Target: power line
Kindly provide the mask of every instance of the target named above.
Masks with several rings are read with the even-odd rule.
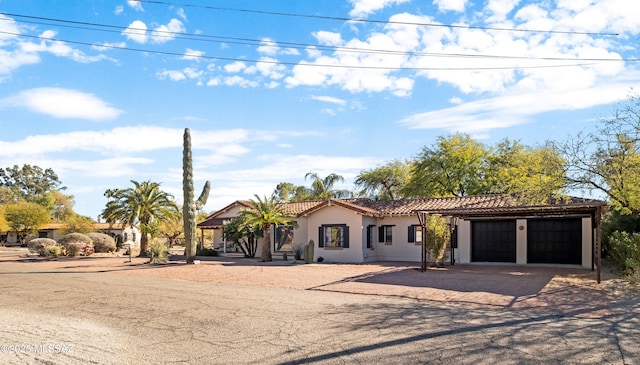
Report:
[[[234,37],[176,32],[161,30],[149,30],[145,28],[126,27],[113,25],[44,17],[39,17],[12,13],[0,12],[0,14],[13,17],[38,20],[40,21],[19,20],[24,23],[44,25],[104,32],[131,34],[137,34],[150,32],[155,37],[176,38],[196,41],[226,43],[246,45],[277,46],[283,45],[295,49],[306,49],[310,46],[320,50],[329,50],[337,52],[343,52],[415,56],[446,57],[529,60],[557,61],[602,62],[612,61],[616,62],[627,61],[632,62],[636,59],[589,58],[547,57],[515,56],[478,54],[402,51],[336,46],[329,46],[317,44],[275,41],[271,40]],[[56,22],[54,24],[46,22]],[[9,19],[0,19],[7,21]]]
[[[309,18],[326,20],[367,23],[384,24],[414,25],[432,27],[440,27],[464,29],[490,30],[499,31],[535,33],[565,34],[584,35],[611,36],[619,36],[618,33],[583,32],[573,31],[527,29],[478,26],[474,26],[451,24],[428,23],[416,22],[406,22],[386,20],[341,17],[305,14],[281,12],[248,9],[220,7],[214,6],[184,3],[175,3],[157,0],[134,0],[141,3],[198,8],[213,10],[269,15],[291,17]]]
[[[62,42],[99,48],[104,48],[131,51],[163,55],[204,59],[231,61],[238,61],[252,63],[260,63],[281,65],[330,68],[362,69],[375,70],[395,70],[418,71],[467,71],[500,70],[531,69],[585,66],[596,64],[594,63],[583,63],[556,65],[524,66],[484,67],[415,67],[364,66],[360,65],[348,65],[320,64],[301,62],[302,63],[267,60],[260,60],[239,58],[199,55],[192,55],[181,53],[137,48],[125,47],[114,45],[100,44],[56,38],[28,35],[4,31],[0,31],[0,34],[4,34],[16,36],[55,42]]]

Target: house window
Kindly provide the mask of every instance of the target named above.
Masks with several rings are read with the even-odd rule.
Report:
[[[373,248],[374,236],[375,229],[374,231],[374,229],[375,225],[368,225],[366,231],[366,247],[369,248]]]
[[[293,244],[294,230],[293,226],[279,225],[274,229],[274,251],[293,251]]]
[[[384,243],[391,244],[393,240],[393,236],[392,231],[393,226],[391,225],[384,225],[379,227],[378,237],[378,241],[382,243]]]
[[[339,225],[324,225],[319,228],[319,247],[324,247],[349,248],[349,227],[345,225],[341,224]]]
[[[38,238],[48,238],[48,232],[46,231],[39,231],[38,234]]]
[[[421,243],[423,238],[423,234],[422,227],[421,225],[412,225],[408,227],[408,242],[419,243]]]

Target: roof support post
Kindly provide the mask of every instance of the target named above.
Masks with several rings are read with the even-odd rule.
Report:
[[[421,252],[421,271],[426,273],[427,269],[427,212],[417,212],[419,223],[421,224],[422,228]]]
[[[595,231],[596,261],[597,268],[596,279],[599,285],[601,281],[602,257],[601,231],[602,215],[602,207],[598,206],[596,209],[595,216],[596,227]]]

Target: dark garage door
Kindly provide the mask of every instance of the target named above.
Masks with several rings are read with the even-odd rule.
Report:
[[[473,262],[516,262],[516,224],[515,220],[493,220],[489,221],[472,221],[472,239],[471,258]]]
[[[582,222],[580,218],[571,218],[569,219],[536,219],[528,220],[527,224],[528,228],[527,239],[527,259],[528,263],[573,264],[580,265],[582,260]]]

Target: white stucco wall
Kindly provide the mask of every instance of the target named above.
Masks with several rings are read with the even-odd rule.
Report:
[[[458,235],[458,247],[454,253],[456,263],[467,264],[471,262],[471,222],[468,220],[458,219],[458,227],[457,231]]]
[[[582,220],[582,267],[590,269],[592,266],[593,249],[592,246],[593,232],[591,218],[589,217],[583,217]]]
[[[377,220],[372,217],[367,217],[363,217],[362,234],[362,254],[365,262],[380,261],[379,252],[380,252],[377,248],[379,244],[377,241]],[[372,235],[371,248],[367,248],[367,226],[372,225]]]
[[[236,205],[238,206],[233,206],[217,215],[216,218],[220,218],[224,219],[226,218],[231,219],[236,217],[245,207],[240,205]],[[224,230],[220,229],[213,229],[213,246],[223,247],[222,246],[224,242],[222,235]],[[259,250],[256,252],[260,252]]]
[[[527,219],[516,219],[516,264],[527,264]]]
[[[378,219],[378,226],[387,225],[392,225],[392,237],[393,239],[391,243],[384,243],[378,242],[376,233],[376,250],[378,250],[378,259],[386,261],[396,261],[421,262],[421,242],[408,242],[408,226],[419,224],[417,216],[403,216],[401,217],[386,217],[383,219]]]
[[[314,262],[318,257],[322,256],[326,262],[351,263],[359,263],[364,261],[363,256],[363,217],[353,211],[337,206],[329,206],[315,212],[307,217],[307,228],[308,238],[314,240]],[[318,247],[318,227],[325,225],[333,225],[346,224],[349,228],[349,248],[330,248]]]

